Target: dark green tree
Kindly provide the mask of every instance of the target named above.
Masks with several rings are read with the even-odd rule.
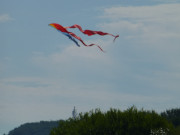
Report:
[[[166,111],[161,113],[161,116],[165,118],[169,121],[172,122],[175,127],[180,126],[180,108],[178,108],[174,109],[166,110]]]

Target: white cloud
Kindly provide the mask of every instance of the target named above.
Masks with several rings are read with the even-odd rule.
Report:
[[[97,66],[98,62],[100,66],[101,64],[105,65],[109,65],[113,62],[109,56],[108,53],[108,49],[113,43],[111,38],[111,41],[110,41],[106,39],[105,41],[99,40],[93,41],[89,41],[87,42],[93,43],[97,43],[106,51],[107,49],[107,53],[102,52],[97,46],[88,47],[80,46],[82,47],[77,47],[72,44],[60,52],[56,52],[48,55],[44,55],[43,53],[34,53],[32,60],[33,63],[47,69],[49,66],[50,68],[51,69],[58,70],[58,71],[64,67],[66,67],[70,69],[72,71],[71,69],[74,68],[79,68],[81,69],[83,63],[83,67],[92,68],[97,68]],[[93,66],[92,64],[93,62]]]
[[[6,22],[14,19],[7,14],[3,14],[1,15],[0,16],[0,24],[2,22]]]
[[[126,32],[130,32],[128,34],[132,36],[131,31],[132,33],[135,29],[137,34],[133,33],[135,37],[140,36],[152,38],[180,38],[180,18],[178,17],[180,13],[180,4],[161,4],[163,5],[145,6],[141,6],[133,7],[135,6],[121,7],[123,6],[108,8],[104,9],[104,13],[103,17],[104,17],[110,20],[110,23],[106,23],[99,25],[103,27],[107,29],[107,28],[115,30],[117,32],[118,30],[121,34],[122,33],[126,30]]]
[[[156,2],[167,3],[178,3],[180,1],[178,0],[152,0]]]
[[[110,21],[108,23],[98,24],[104,29],[108,29],[117,33],[119,33],[121,40],[131,46],[134,51],[135,52],[143,51],[147,53],[154,53],[150,56],[156,60],[161,62],[159,63],[165,62],[169,64],[165,66],[178,67],[179,59],[179,53],[180,48],[179,44],[180,40],[180,17],[178,17],[180,13],[180,4],[159,4],[161,5],[143,6],[125,6],[127,7],[118,6],[104,9],[104,13],[103,17],[104,17]],[[129,44],[132,43],[132,45]]]
[[[180,49],[179,42],[180,44],[180,17],[178,17],[180,13],[180,4],[176,3],[177,4],[163,4],[147,6],[117,6],[109,8],[105,8],[102,17],[108,19],[107,23],[98,24],[105,30],[118,33],[120,36],[119,44],[125,45],[118,48],[120,52],[123,48],[126,52],[122,56],[124,60],[127,60],[126,65],[130,71],[131,76],[149,86],[152,86],[153,89],[160,90],[165,93],[171,92],[172,93],[177,94],[180,87],[178,81],[180,81],[180,71],[179,69],[180,57],[179,53]],[[124,49],[128,47],[128,51]],[[146,80],[145,82],[142,80]]]
[[[177,16],[180,11],[179,6],[180,8],[180,4],[161,4],[163,5],[145,6],[131,6],[123,7],[121,6],[117,7],[113,7],[104,9],[104,16],[102,17],[109,18],[110,18],[114,20],[121,19],[135,19],[134,21],[138,20],[143,21],[160,21],[166,19],[164,20],[171,21],[166,18],[173,17],[175,19],[179,20],[179,18],[177,18]]]
[[[150,106],[154,103],[160,102],[164,102],[173,98],[168,96],[161,97],[157,96],[146,96],[138,94],[133,94],[117,91],[119,92],[115,92],[108,84],[98,84],[100,85],[95,84],[95,86],[90,85],[86,84],[73,84],[69,85],[69,83],[64,81],[60,79],[59,80],[50,78],[46,79],[42,78],[31,78],[23,77],[19,78],[12,78],[4,80],[1,80],[0,86],[1,86],[1,98],[0,106],[4,106],[0,113],[5,114],[5,110],[9,113],[13,112],[13,118],[17,119],[29,115],[27,118],[23,119],[24,120],[30,121],[34,119],[38,118],[39,120],[44,118],[49,119],[58,119],[59,117],[66,118],[71,116],[70,112],[66,113],[74,106],[79,106],[86,109],[87,112],[91,108],[101,107],[107,109],[111,107],[118,107],[118,105],[126,105],[131,106],[132,104],[141,105],[149,104]],[[39,83],[43,84],[43,86],[36,87],[28,86],[23,85],[24,82],[33,83]],[[7,115],[6,119],[10,120],[9,115]],[[33,114],[32,107],[36,110]],[[42,114],[42,111],[47,112],[44,114]],[[21,83],[21,85],[18,85],[17,82]],[[27,113],[31,111],[31,115]],[[146,106],[148,109],[147,105]],[[57,116],[55,117],[52,116]]]

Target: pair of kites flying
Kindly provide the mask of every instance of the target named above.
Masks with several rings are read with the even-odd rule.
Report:
[[[101,31],[85,30],[82,29],[81,26],[76,24],[68,27],[63,27],[62,25],[55,23],[50,23],[52,24],[48,24],[53,27],[69,38],[71,40],[79,47],[81,46],[79,44],[76,40],[76,39],[80,41],[84,46],[88,47],[93,46],[97,46],[100,50],[104,52],[102,48],[98,45],[94,44],[90,44],[88,45],[79,37],[75,34],[71,32],[70,32],[66,29],[73,28],[78,28],[82,33],[87,35],[90,36],[97,34],[101,36],[108,35],[113,36],[114,38],[114,42],[116,38],[120,36],[118,35],[116,35],[116,36],[112,34],[106,33]]]

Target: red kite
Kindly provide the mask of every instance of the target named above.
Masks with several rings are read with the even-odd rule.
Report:
[[[48,24],[51,26],[58,30],[58,31],[63,32],[61,33],[65,35],[71,39],[77,46],[81,47],[80,46],[76,40],[74,39],[78,39],[83,45],[88,47],[90,46],[94,46],[94,45],[98,47],[100,50],[104,52],[103,50],[99,45],[93,44],[88,45],[85,43],[84,42],[82,39],[75,34],[71,32],[70,32],[66,29],[73,28],[78,28],[82,33],[87,35],[90,36],[97,34],[102,36],[106,35],[110,35],[114,37],[114,42],[116,38],[120,36],[119,35],[115,35],[117,36],[111,34],[100,31],[87,30],[83,30],[80,25],[78,25],[76,24],[68,27],[64,27],[59,24],[55,23],[50,23],[52,24]]]

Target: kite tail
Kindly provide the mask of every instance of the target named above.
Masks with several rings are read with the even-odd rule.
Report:
[[[119,35],[116,35],[116,36],[112,34],[103,32],[101,31],[85,30],[83,30],[81,26],[77,24],[74,24],[74,25],[67,27],[65,27],[65,29],[72,28],[77,28],[83,33],[89,36],[91,36],[97,34],[102,36],[106,35],[110,35],[114,37],[113,43],[115,40],[115,39],[119,37]]]
[[[120,37],[118,36],[120,35],[116,35],[115,37],[114,35],[114,39],[113,42],[115,42],[116,38]]]
[[[99,45],[93,44],[88,45],[84,44],[82,45],[85,45],[87,47],[93,46],[97,46],[102,52],[105,52]]]
[[[80,46],[77,41],[73,38],[73,36],[67,33],[59,31],[60,32],[66,36],[71,40],[79,47],[80,47]]]
[[[80,40],[83,45],[87,47],[96,46],[103,52],[105,52],[100,46],[95,44],[91,44],[89,45],[85,44],[83,40]]]
[[[101,51],[105,53],[105,51],[98,45],[96,45]]]
[[[99,45],[93,44],[88,45],[84,43],[84,41],[79,37],[75,34],[71,32],[69,32],[69,34],[80,41],[83,45],[87,47],[94,46],[94,45],[98,47],[102,52],[105,52]],[[71,40],[72,40],[72,39],[71,38]]]
[[[83,34],[84,32],[81,26],[76,24],[74,24],[74,25],[66,27],[65,26],[66,30],[68,28],[78,28]]]

